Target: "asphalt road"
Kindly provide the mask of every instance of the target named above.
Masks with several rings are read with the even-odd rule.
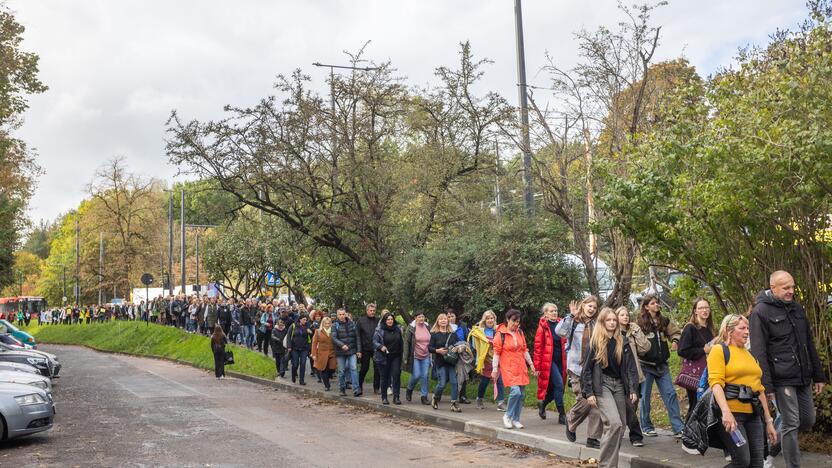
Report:
[[[98,353],[84,348],[44,345],[45,350],[58,354],[63,364],[62,377],[56,380],[54,393],[57,409],[56,423],[51,431],[27,438],[5,442],[0,447],[0,466],[224,466],[330,466],[419,466],[571,466],[541,454],[384,414],[312,398],[308,398],[234,379],[216,380],[210,373],[164,361]]]

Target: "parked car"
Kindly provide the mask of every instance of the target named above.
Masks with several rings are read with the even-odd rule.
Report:
[[[37,368],[41,375],[48,377],[52,377],[52,371],[50,363],[47,357],[35,354],[31,351],[0,349],[0,361],[7,361],[28,364]]]
[[[36,342],[33,336],[26,332],[19,329],[7,320],[3,319],[0,322],[0,332],[5,327],[5,332],[10,334],[24,344],[32,346],[34,348],[36,348]]]
[[[37,374],[33,374],[22,372],[7,370],[0,370],[0,383],[19,383],[28,385],[32,385],[46,391],[51,395],[52,389],[52,383],[50,378]]]
[[[10,371],[30,373],[34,374],[41,375],[39,370],[33,366],[29,364],[25,364],[17,362],[5,361],[0,361],[0,371]]]
[[[21,342],[8,333],[0,333],[0,342],[11,346],[16,347],[23,349],[34,349],[34,347],[30,345],[27,345]]]
[[[11,346],[4,343],[0,343],[0,350],[17,351],[29,352],[35,355],[48,359],[49,369],[50,367],[50,373],[49,377],[53,378],[58,377],[61,368],[61,364],[56,355],[41,350],[29,349],[23,349],[19,347]]]
[[[51,429],[53,424],[55,412],[54,402],[49,394],[44,390],[28,385],[16,383],[0,383],[0,435],[3,440],[29,435]]]

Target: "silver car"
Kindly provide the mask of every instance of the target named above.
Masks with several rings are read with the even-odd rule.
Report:
[[[15,371],[3,370],[0,369],[0,383],[19,383],[28,385],[32,385],[38,388],[47,391],[51,396],[52,390],[52,384],[51,379],[41,375]]]
[[[0,361],[0,371],[13,371],[31,373],[40,375],[40,371],[32,365],[15,362],[5,361]]]
[[[14,383],[0,383],[0,429],[3,439],[11,439],[44,431],[52,428],[55,413],[54,404],[47,392],[29,385]]]

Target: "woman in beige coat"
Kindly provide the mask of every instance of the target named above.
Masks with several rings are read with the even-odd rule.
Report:
[[[650,350],[651,344],[637,324],[630,321],[628,308],[621,306],[616,311],[622,334],[626,336],[629,345],[634,356],[642,356]],[[637,416],[636,408],[638,403],[633,404],[631,401],[627,400],[626,414],[629,431],[629,438],[632,445],[636,447],[641,447],[644,445],[643,440],[643,436]],[[644,375],[640,365],[640,361],[636,358],[636,367],[640,386],[644,380]]]

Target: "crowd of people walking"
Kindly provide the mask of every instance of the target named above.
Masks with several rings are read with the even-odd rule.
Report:
[[[273,300],[173,296],[126,306],[53,309],[38,318],[40,322],[77,324],[106,320],[145,320],[210,335],[217,379],[223,378],[228,342],[272,356],[277,376],[305,386],[310,375],[329,392],[335,385],[340,395],[363,396],[368,375],[372,373],[372,391],[384,405],[401,405],[401,385],[408,403],[418,390],[418,403],[440,411],[447,389],[449,411],[460,413],[469,402],[467,388],[470,381],[476,410],[493,409],[503,413],[502,422],[505,429],[520,430],[527,385],[536,380],[537,415],[545,420],[551,403],[568,440],[577,443],[577,427],[586,424],[586,446],[600,449],[600,467],[616,467],[625,429],[632,447],[643,447],[646,438],[659,436],[651,416],[654,383],[667,414],[671,430],[689,453],[703,453],[710,447],[722,448],[730,467],[761,467],[780,453],[787,468],[801,466],[797,432],[811,429],[815,418],[813,395],[822,392],[826,379],[803,308],[794,299],[795,281],[786,271],[772,273],[769,287],[760,293],[748,314],[727,314],[717,329],[708,299],[694,299],[687,321],[681,328],[662,312],[658,298],[645,295],[633,315],[626,307],[604,308],[593,295],[568,305],[568,313],[562,317],[556,304],[544,303],[532,340],[528,340],[521,326],[523,313],[514,309],[506,310],[501,323],[493,310],[486,310],[473,325],[450,308],[439,314],[431,325],[425,312],[416,312],[408,324],[386,309],[377,314],[376,305],[370,303],[357,319],[342,307],[331,314],[299,304]],[[683,419],[675,386],[685,389],[687,412]],[[674,379],[669,363],[673,351],[681,358],[681,368]],[[566,387],[575,395],[575,403],[567,410],[563,397]],[[494,405],[488,405],[486,395],[490,387]],[[403,383],[402,371],[410,375]]]

